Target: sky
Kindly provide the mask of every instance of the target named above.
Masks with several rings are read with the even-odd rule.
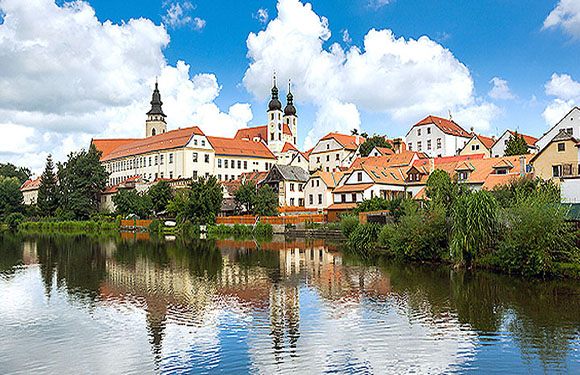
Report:
[[[500,135],[507,127],[538,138],[580,101],[580,0],[525,1],[521,0],[456,1],[398,0],[280,0],[276,1],[100,0],[67,2],[59,0],[0,0],[0,131],[0,162],[12,162],[40,173],[49,152],[60,162],[71,152],[87,146],[92,138],[128,138],[145,136],[144,122],[156,76],[159,84],[169,129],[198,125],[208,135],[233,136],[238,128],[265,124],[272,77],[275,71],[284,105],[290,79],[298,114],[298,146],[306,151],[329,131],[348,132],[352,129],[394,137],[404,136],[412,125],[428,115],[450,116],[464,128],[486,135]]]

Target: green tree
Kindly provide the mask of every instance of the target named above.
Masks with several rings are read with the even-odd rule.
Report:
[[[30,179],[31,172],[28,168],[22,167],[18,167],[10,163],[0,163],[0,176],[11,177],[16,177],[20,183],[21,186],[26,180]]]
[[[46,160],[45,168],[40,179],[40,186],[38,191],[37,206],[38,204],[39,213],[44,216],[54,216],[55,213],[59,205],[59,189],[57,183],[57,178],[54,170],[54,166],[51,155],[49,154]]]
[[[121,189],[113,197],[113,201],[115,204],[117,213],[123,216],[126,216],[132,214],[136,215],[142,218],[145,218],[149,216],[153,206],[152,200],[148,194],[141,194],[132,189]]]
[[[216,218],[219,213],[223,199],[223,192],[215,176],[211,176],[207,178],[202,178],[191,183],[189,187],[177,193],[167,207],[168,212],[176,214],[178,221],[182,223],[187,220],[194,220],[200,224],[215,224]]]
[[[169,203],[173,197],[173,194],[169,182],[165,181],[160,181],[149,189],[148,194],[152,203],[152,208],[156,213],[164,211]]]
[[[505,156],[524,155],[529,153],[528,146],[523,136],[516,131],[515,133],[511,134],[506,146],[505,152]]]
[[[105,189],[108,174],[100,162],[102,152],[97,150],[93,144],[88,151],[84,150],[77,152],[70,153],[66,162],[58,165],[58,178],[61,195],[61,206],[63,211],[68,211],[77,219],[88,219],[91,213],[97,212],[100,192]]]
[[[391,144],[387,143],[384,136],[373,136],[372,138],[368,138],[361,144],[360,148],[360,152],[362,157],[367,157],[374,148],[377,147],[392,148]]]
[[[242,183],[238,189],[234,193],[234,199],[239,211],[242,213],[254,214],[256,204],[258,197],[258,191],[256,185],[248,181]]]
[[[256,202],[254,210],[254,214],[261,216],[278,216],[279,214],[278,207],[279,209],[279,201],[278,196],[270,186],[267,185],[260,188],[259,193],[257,196]]]
[[[17,177],[6,177],[0,175],[0,218],[4,219],[8,215],[14,212],[24,212],[23,200],[23,196],[20,190],[21,183]]]
[[[430,174],[426,184],[426,195],[433,203],[442,205],[446,209],[455,199],[470,190],[464,185],[452,180],[448,173],[439,169],[437,169]]]

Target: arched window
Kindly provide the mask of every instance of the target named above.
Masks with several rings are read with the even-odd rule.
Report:
[[[153,127],[152,132],[152,136],[155,136],[156,135],[156,131]]]

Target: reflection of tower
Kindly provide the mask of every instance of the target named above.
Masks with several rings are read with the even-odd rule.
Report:
[[[159,369],[162,358],[162,342],[166,325],[166,315],[167,309],[165,303],[152,303],[152,299],[148,299],[147,304],[147,315],[146,313],[147,328],[149,336],[149,341],[152,346],[152,353],[154,356],[157,370]]]

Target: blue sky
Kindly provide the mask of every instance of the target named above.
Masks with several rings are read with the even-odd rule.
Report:
[[[402,137],[413,123],[430,114],[446,116],[450,110],[458,124],[487,135],[500,134],[506,128],[515,128],[538,137],[573,106],[580,103],[580,7],[575,0],[515,1],[338,0],[301,2],[297,0],[221,2],[200,0],[121,1],[95,0],[70,4],[59,0],[35,0],[27,3],[27,9],[16,0],[0,0],[0,50],[4,50],[0,85],[22,89],[23,93],[0,94],[1,126],[22,139],[36,139],[34,148],[17,157],[33,167],[49,152],[69,151],[95,137],[129,137],[142,135],[142,119],[154,77],[159,74],[162,93],[166,102],[170,128],[199,124],[209,134],[232,135],[238,127],[264,124],[272,70],[277,71],[284,96],[288,77],[293,79],[299,118],[299,146],[306,148],[328,131],[347,131],[355,127],[368,132]],[[0,143],[0,157],[13,160],[26,148],[13,141]],[[51,109],[46,94],[58,103]],[[120,32],[111,34],[109,22]],[[43,46],[55,53],[38,50],[37,45]],[[37,71],[47,72],[39,81]],[[63,82],[56,91],[55,82]],[[67,53],[74,57],[64,60]]]

